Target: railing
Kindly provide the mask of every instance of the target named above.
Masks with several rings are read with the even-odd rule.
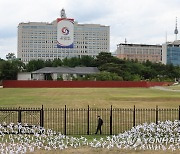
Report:
[[[51,129],[57,132],[60,132],[66,135],[90,135],[95,133],[97,125],[97,116],[100,116],[103,120],[102,133],[106,135],[118,134],[130,129],[134,126],[144,123],[152,123],[150,122],[158,123],[158,121],[164,121],[169,120],[173,121],[176,120],[180,120],[180,108],[168,109],[162,109],[157,107],[152,109],[145,109],[133,108],[112,108],[114,107],[100,109],[96,108],[91,108],[88,106],[87,108],[77,109],[67,108],[66,106],[63,108],[42,108],[38,109],[25,109],[19,108],[15,109],[5,108],[0,108],[0,123],[7,122],[5,123],[15,122],[27,123],[31,125],[39,125],[48,129]]]
[[[19,108],[21,107],[17,108],[0,108],[0,122],[1,124],[6,123],[6,124],[13,123],[22,123],[26,124],[25,123],[31,126],[32,125],[40,125],[42,128],[44,124],[43,125],[44,120],[43,118],[44,116],[43,105],[42,108]]]

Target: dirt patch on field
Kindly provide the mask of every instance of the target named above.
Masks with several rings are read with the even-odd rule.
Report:
[[[38,154],[140,154],[138,153],[147,154],[161,154],[168,153],[179,154],[179,150],[173,151],[173,152],[169,150],[164,151],[162,150],[156,150],[158,151],[152,150],[144,150],[146,151],[140,150],[128,150],[112,149],[95,148],[91,148],[87,147],[88,148],[78,148],[76,149],[70,148],[63,150],[58,150],[48,151],[42,150],[38,150],[33,153]]]

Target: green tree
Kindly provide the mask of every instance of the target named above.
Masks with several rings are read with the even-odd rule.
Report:
[[[119,75],[120,77],[123,73],[123,71],[121,67],[123,67],[119,64],[113,63],[107,63],[105,64],[104,64],[100,66],[99,65],[99,70],[102,71],[110,72],[111,73],[115,73]]]
[[[33,60],[29,61],[29,62],[26,66],[26,71],[29,72],[35,71],[44,67],[45,67],[45,62],[43,60],[37,59],[39,60]]]
[[[80,66],[81,65],[80,60],[80,58],[74,57],[73,57],[69,59],[69,67],[73,67]]]
[[[69,66],[70,65],[70,61],[67,57],[62,60],[62,65],[65,66]]]
[[[17,73],[20,72],[24,71],[25,67],[25,64],[19,60],[11,60],[13,61],[7,60],[9,61],[0,61],[0,80],[16,80],[17,78]]]
[[[2,59],[0,59],[0,80],[2,80],[2,76],[3,64],[5,61]]]
[[[123,80],[121,76],[120,78],[116,73],[112,73],[103,71],[104,72],[101,72],[95,75],[96,80],[99,81],[122,81]]]
[[[62,66],[62,62],[61,59],[54,59],[52,62],[52,66],[55,67]]]
[[[74,57],[70,58],[66,58],[62,60],[64,61],[61,62],[63,62],[63,66],[73,67],[80,66],[81,65],[80,58]]]
[[[53,63],[51,60],[47,60],[45,61],[44,62],[44,66],[47,67],[52,67]]]
[[[119,59],[116,57],[112,56],[112,54],[108,52],[103,52],[99,53],[99,54],[96,58],[95,63],[96,61],[96,66],[98,67],[104,65],[102,64],[112,63],[119,64],[123,64],[124,62],[124,60],[120,59]]]
[[[0,79],[3,80],[16,80],[17,78],[18,68],[15,66],[9,61],[4,61],[1,65],[1,70]]]
[[[15,60],[16,58],[15,54],[13,53],[9,53],[6,55],[6,59],[9,60]]]
[[[103,52],[99,53],[99,54],[96,58],[96,62],[97,66],[100,66],[104,64],[111,63],[113,60],[112,61],[113,57],[111,54],[112,53],[106,52]]]
[[[95,66],[95,59],[93,57],[89,56],[82,56],[80,59],[80,63],[82,66],[91,67]]]
[[[17,59],[15,60],[14,60],[11,62],[14,67],[15,68],[16,68],[18,72],[24,72],[26,67],[25,68],[25,64],[21,61]]]

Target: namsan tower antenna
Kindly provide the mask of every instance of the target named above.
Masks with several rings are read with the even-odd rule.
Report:
[[[178,29],[177,28],[177,16],[176,19],[176,23],[174,32],[175,36],[175,40],[177,40]]]

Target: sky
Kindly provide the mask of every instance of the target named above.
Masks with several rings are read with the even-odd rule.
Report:
[[[178,28],[180,32],[180,0],[0,0],[0,21],[1,19],[0,28],[0,58],[5,59],[5,56],[9,53],[15,53],[17,56],[17,27],[20,22],[51,22],[60,16],[60,11],[63,7],[65,9],[67,17],[75,19],[78,23],[89,24],[99,24],[103,25],[110,26],[110,51],[113,52],[116,50],[117,44],[124,43],[126,37],[127,43],[154,44],[162,44],[166,41],[174,41],[175,37],[174,33],[176,17],[178,21]]]

